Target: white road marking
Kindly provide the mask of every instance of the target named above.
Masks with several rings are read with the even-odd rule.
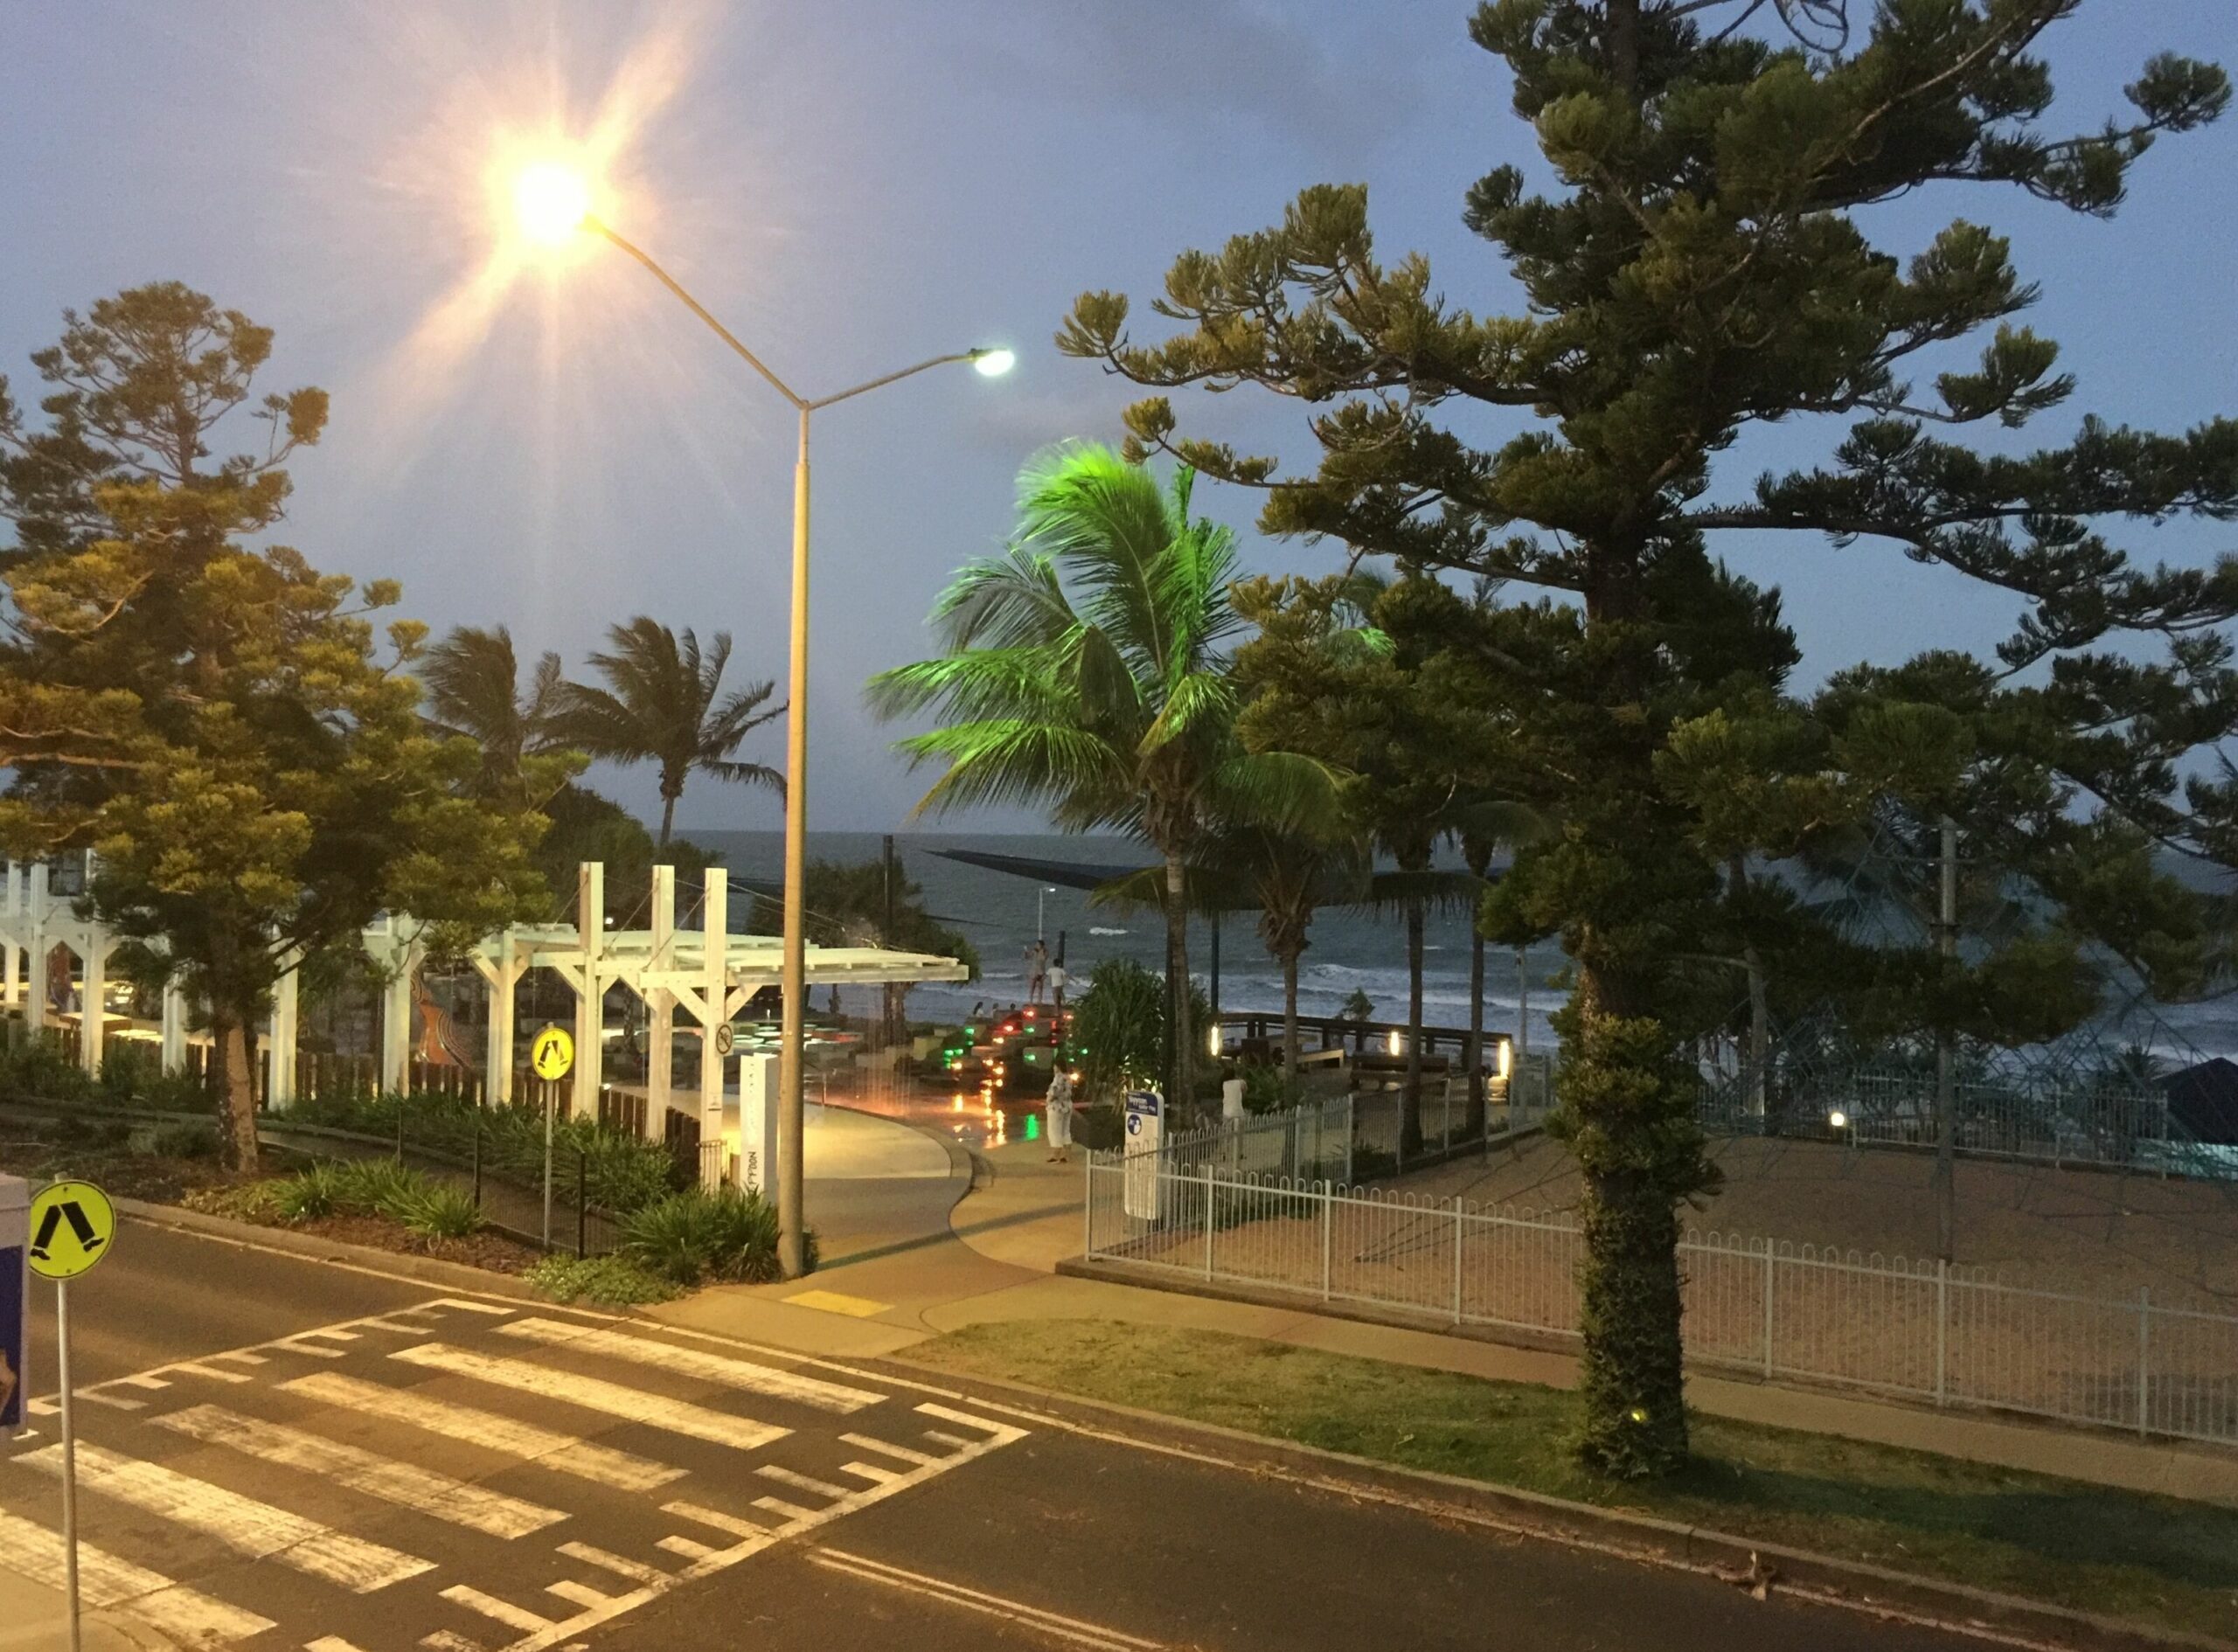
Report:
[[[853,1495],[854,1489],[813,1478],[780,1467],[765,1465],[759,1468],[756,1472],[760,1475],[797,1489],[810,1491],[835,1499],[841,1499]]]
[[[572,1579],[562,1579],[546,1586],[547,1592],[580,1607],[594,1608],[609,1603],[615,1597]]]
[[[558,1552],[639,1582],[657,1582],[670,1574],[659,1569],[587,1544],[571,1541],[558,1545]]]
[[[354,1329],[337,1326],[311,1329],[298,1334],[300,1337],[309,1337],[344,1342],[354,1342],[361,1339],[361,1333]],[[348,1322],[352,1325],[365,1322],[361,1320]]]
[[[693,1503],[679,1501],[663,1505],[663,1512],[690,1519],[735,1536],[750,1537],[767,1534],[770,1528]]]
[[[351,1410],[362,1411],[558,1471],[630,1491],[648,1492],[684,1476],[685,1470],[497,1413],[433,1398],[415,1390],[400,1388],[323,1371],[281,1385],[282,1389]]]
[[[201,1363],[183,1362],[163,1368],[171,1372],[187,1374],[233,1384],[244,1384],[254,1380],[249,1375]]]
[[[361,1326],[395,1333],[424,1336],[431,1334],[438,1329],[436,1325],[405,1317],[408,1310],[400,1310],[358,1322]]]
[[[501,1538],[518,1538],[566,1518],[566,1513],[294,1427],[231,1413],[205,1404],[156,1418],[156,1425],[208,1443],[221,1445],[259,1459],[333,1481],[363,1494]]]
[[[77,1398],[127,1412],[145,1410],[146,1402],[123,1396],[106,1394],[96,1390],[85,1390],[79,1392]]]
[[[514,1308],[469,1299],[444,1298],[425,1304],[423,1308],[447,1308],[499,1317],[508,1316],[514,1312]],[[411,1309],[407,1311],[424,1311],[421,1309]]]
[[[233,1350],[209,1357],[214,1358],[222,1358],[253,1366],[264,1364],[269,1363],[267,1356],[249,1350]]]
[[[929,1429],[925,1431],[927,1437],[942,1444],[959,1449],[969,1447],[972,1442],[966,1438],[942,1431]]]
[[[151,1374],[141,1373],[114,1379],[117,1382],[149,1390],[162,1390],[169,1387],[171,1384],[166,1379]]]
[[[346,1350],[341,1349],[327,1347],[302,1340],[302,1336],[273,1341],[258,1346],[319,1357],[337,1359],[344,1357]],[[309,1333],[302,1334],[306,1337]]]
[[[856,1461],[843,1464],[840,1471],[877,1483],[901,1477],[896,1471]]]
[[[679,1535],[670,1535],[657,1540],[656,1546],[689,1559],[696,1560],[704,1558],[718,1552],[713,1547]]]
[[[25,1409],[28,1413],[45,1416],[59,1415],[59,1406],[58,1400],[49,1399],[34,1399],[25,1401]]]
[[[390,1357],[621,1417],[715,1444],[750,1452],[785,1436],[789,1430],[594,1378],[539,1366],[521,1360],[490,1357],[435,1343],[395,1350]]]
[[[502,1334],[555,1346],[564,1346],[718,1383],[740,1391],[792,1400],[821,1410],[844,1414],[884,1401],[885,1394],[842,1385],[765,1365],[643,1336],[530,1316],[498,1328]]]
[[[323,1524],[154,1464],[80,1443],[76,1450],[80,1485],[208,1535],[254,1559],[269,1558],[359,1593],[368,1593],[432,1569],[432,1562],[341,1533]],[[58,1478],[61,1471],[61,1448],[59,1444],[24,1454],[16,1460]]]
[[[167,1578],[114,1556],[80,1539],[79,1545],[80,1599],[88,1607],[124,1612],[195,1652],[212,1652],[275,1627],[268,1620],[175,1583]],[[28,1520],[0,1512],[0,1550],[10,1568],[51,1589],[62,1590],[66,1583],[64,1548],[59,1535]]]
[[[773,1496],[755,1498],[754,1506],[783,1516],[789,1522],[796,1523],[814,1520],[817,1511]]]
[[[353,1643],[339,1636],[327,1635],[304,1643],[303,1652],[362,1652]]]
[[[486,1652],[481,1642],[448,1630],[439,1630],[422,1637],[418,1644],[432,1652]]]
[[[1109,1652],[1163,1652],[1162,1644],[1105,1627],[840,1551],[828,1549],[814,1551],[807,1558],[822,1567],[1008,1621],[1062,1640]]]
[[[939,1460],[921,1452],[863,1435],[849,1433],[838,1436],[842,1442],[860,1448],[876,1451],[916,1466],[927,1466]]]
[[[444,1588],[441,1593],[443,1598],[477,1612],[507,1626],[532,1635],[554,1628],[553,1621],[464,1584]]]

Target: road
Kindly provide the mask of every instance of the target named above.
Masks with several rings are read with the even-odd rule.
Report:
[[[914,1652],[1083,1646],[1114,1652],[1344,1652],[1380,1646],[1561,1652],[1654,1644],[1660,1652],[1949,1652],[1970,1642],[1737,1590],[1055,1428],[874,1371],[840,1367],[640,1323],[470,1296],[129,1224],[72,1304],[80,1357],[80,1461],[85,1594],[129,1631],[210,1652],[534,1652],[568,1648],[660,1652],[682,1645]],[[0,1444],[0,1567],[49,1582],[59,1570],[55,1418],[42,1401],[30,1438]]]

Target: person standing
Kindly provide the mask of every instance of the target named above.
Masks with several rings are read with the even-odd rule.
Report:
[[[1068,1163],[1074,1108],[1072,1078],[1068,1072],[1060,1065],[1053,1072],[1045,1105],[1046,1129],[1048,1148],[1047,1163]]]
[[[1060,960],[1049,964],[1046,977],[1053,1009],[1060,1015],[1064,1009],[1065,994],[1068,982],[1067,973]]]
[[[1045,942],[1038,938],[1025,948],[1025,957],[1029,1004],[1037,1005],[1041,1003],[1046,984],[1048,957]]]

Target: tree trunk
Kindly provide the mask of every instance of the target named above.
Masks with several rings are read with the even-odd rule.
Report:
[[[212,1016],[212,1057],[219,1074],[218,1088],[220,1114],[219,1143],[222,1165],[230,1170],[254,1173],[260,1167],[254,1087],[254,1028],[251,1018],[226,1019]]]
[[[1422,1072],[1421,1041],[1426,913],[1422,900],[1410,898],[1406,906],[1407,948],[1409,980],[1407,1048],[1403,1097],[1402,1142],[1405,1154],[1418,1155],[1422,1149],[1421,1111]]]
[[[1469,1085],[1465,1133],[1481,1136],[1485,1128],[1485,1089],[1483,1065],[1485,941],[1471,920],[1470,1003],[1466,1055]]]
[[[664,808],[657,846],[662,848],[668,846],[671,837],[673,816],[678,798],[664,789],[663,794]]]
[[[1300,1068],[1302,1042],[1297,1010],[1300,949],[1286,949],[1282,959],[1284,990],[1284,1084],[1288,1100],[1296,1101],[1303,1092]]]
[[[1166,967],[1168,1041],[1166,1084],[1168,1114],[1193,1108],[1192,1072],[1193,1031],[1191,1027],[1187,944],[1185,864],[1179,855],[1170,853],[1165,857]]]
[[[1581,1223],[1586,1253],[1579,1272],[1581,1351],[1579,1385],[1583,1413],[1579,1449],[1589,1464],[1621,1478],[1641,1479],[1666,1475],[1684,1462],[1687,1454],[1676,1198],[1667,1167],[1640,1150],[1674,1102],[1679,1080],[1662,1024],[1652,1017],[1624,1013],[1648,1003],[1596,969],[1581,966],[1563,1055],[1561,1108],[1574,1120],[1609,1138],[1597,1148],[1581,1152]]]

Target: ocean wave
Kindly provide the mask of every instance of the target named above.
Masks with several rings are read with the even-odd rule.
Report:
[[[1123,936],[1131,933],[1129,929],[1091,926],[1088,932],[1090,935],[1104,937]]]

